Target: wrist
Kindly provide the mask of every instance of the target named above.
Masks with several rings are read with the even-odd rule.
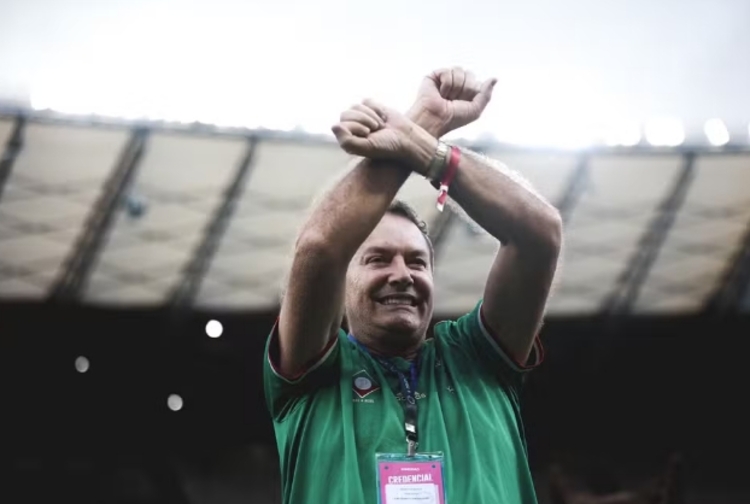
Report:
[[[436,119],[434,115],[430,114],[420,107],[413,106],[407,114],[408,118],[435,138],[441,138],[445,133],[443,124],[440,120]]]
[[[430,165],[435,156],[439,141],[431,134],[419,125],[415,124],[409,136],[409,140],[407,150],[407,158],[409,159],[412,170],[424,176],[427,175]]]

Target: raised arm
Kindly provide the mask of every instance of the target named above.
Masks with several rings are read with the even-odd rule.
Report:
[[[522,365],[526,363],[535,338],[540,328],[545,307],[557,265],[562,243],[562,225],[558,211],[540,196],[519,176],[500,163],[464,150],[455,177],[450,187],[450,195],[476,223],[502,243],[486,282],[482,307],[482,317],[491,334],[516,362]]]
[[[455,178],[450,185],[449,194],[476,223],[502,243],[486,282],[481,312],[484,322],[496,341],[520,365],[525,364],[542,321],[544,310],[555,272],[562,243],[562,228],[560,216],[556,209],[535,192],[527,182],[503,164],[465,150],[460,159]],[[445,88],[448,77],[444,75],[435,75],[423,83],[423,96],[434,95]],[[424,175],[425,166],[416,169]]]
[[[374,228],[409,175],[409,171],[392,163],[381,163],[377,170],[371,169],[372,161],[363,158],[329,191],[313,211],[297,239],[288,282],[282,303],[278,325],[280,370],[286,376],[296,376],[322,351],[329,339],[335,336],[343,317],[344,285],[347,267],[359,246]]]
[[[413,168],[429,162],[435,154],[434,138],[477,119],[489,100],[486,86],[482,89],[473,77],[459,69],[436,71],[425,79],[426,84],[443,76],[452,82],[439,90],[423,85],[409,115],[423,127],[413,128],[415,123],[398,114],[390,114],[376,104],[369,102],[355,106],[342,114],[340,123],[332,129],[343,149],[366,158],[356,161],[354,167],[329,190],[314,208],[297,239],[288,282],[278,322],[280,371],[286,376],[296,377],[325,347],[338,330],[343,316],[344,288],[347,267],[357,250],[381,219]]]
[[[536,193],[522,178],[500,163],[464,150],[450,188],[450,195],[476,223],[502,243],[487,280],[483,297],[482,314],[485,325],[496,341],[520,365],[525,365],[542,321],[544,310],[555,272],[562,243],[562,226],[558,211]],[[405,155],[417,160],[416,152],[437,150],[438,140],[426,134],[414,123],[409,140],[402,140],[416,151]],[[425,81],[424,87],[432,88],[433,96],[444,88],[444,75],[435,75]],[[427,174],[428,165],[422,162],[413,165],[413,169],[422,174]]]

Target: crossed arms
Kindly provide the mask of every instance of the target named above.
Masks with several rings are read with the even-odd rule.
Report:
[[[470,74],[458,69],[436,71],[425,79],[415,103],[406,116],[368,100],[344,112],[333,130],[341,147],[349,153],[362,157],[313,209],[296,242],[289,279],[279,318],[279,363],[281,372],[287,376],[296,376],[319,354],[338,330],[341,320],[347,267],[358,249],[379,222],[412,170],[424,175],[436,153],[439,136],[479,118],[490,99],[494,80],[480,84]],[[503,165],[464,150],[449,195],[477,224],[502,243],[490,271],[484,290],[482,316],[492,335],[517,363],[526,363],[541,322],[562,244],[562,225],[557,211]]]

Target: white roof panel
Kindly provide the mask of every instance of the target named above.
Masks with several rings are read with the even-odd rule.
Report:
[[[693,312],[701,309],[709,296],[718,288],[718,284],[737,251],[744,233],[750,225],[750,154],[738,155],[709,155],[696,158],[695,163],[696,174],[683,205],[642,289],[635,308],[638,312],[645,313],[669,311],[682,312]]]
[[[574,313],[594,313],[599,311],[607,295],[612,292],[617,279],[638,247],[639,241],[659,204],[671,188],[682,165],[682,157],[675,155],[596,155],[589,160],[588,175],[584,190],[565,228],[565,242],[562,260],[558,273],[558,287],[549,308],[550,313],[562,313],[574,308]],[[580,298],[574,302],[568,298],[574,297]]]
[[[106,178],[127,138],[126,129],[108,129],[29,123],[25,127],[24,146],[15,161],[0,204],[0,262],[5,268],[5,273],[0,275],[0,297],[41,297],[47,293],[51,280],[55,278],[96,199]],[[21,276],[12,272],[28,270],[27,274]],[[27,287],[30,281],[35,288]]]
[[[141,216],[132,216],[124,208],[118,212],[113,226],[85,294],[86,300],[109,303],[130,303],[146,290],[149,294],[139,300],[143,303],[150,304],[163,302],[179,279],[182,271],[201,239],[214,210],[221,203],[223,190],[229,184],[247,149],[248,141],[241,138],[155,133],[147,141],[145,154],[137,171],[130,195],[144,205],[145,211]]]
[[[257,145],[247,189],[237,205],[235,214],[218,249],[198,296],[197,303],[204,306],[218,306],[234,308],[256,307],[247,303],[257,303],[261,298],[264,305],[277,303],[283,276],[288,266],[295,237],[314,198],[321,196],[334,178],[343,174],[351,158],[332,142],[306,142],[279,140],[264,140]]]

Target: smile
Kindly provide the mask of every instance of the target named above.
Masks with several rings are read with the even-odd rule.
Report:
[[[390,295],[392,296],[387,296],[378,300],[380,304],[392,306],[417,306],[417,300],[413,296],[405,295]]]

